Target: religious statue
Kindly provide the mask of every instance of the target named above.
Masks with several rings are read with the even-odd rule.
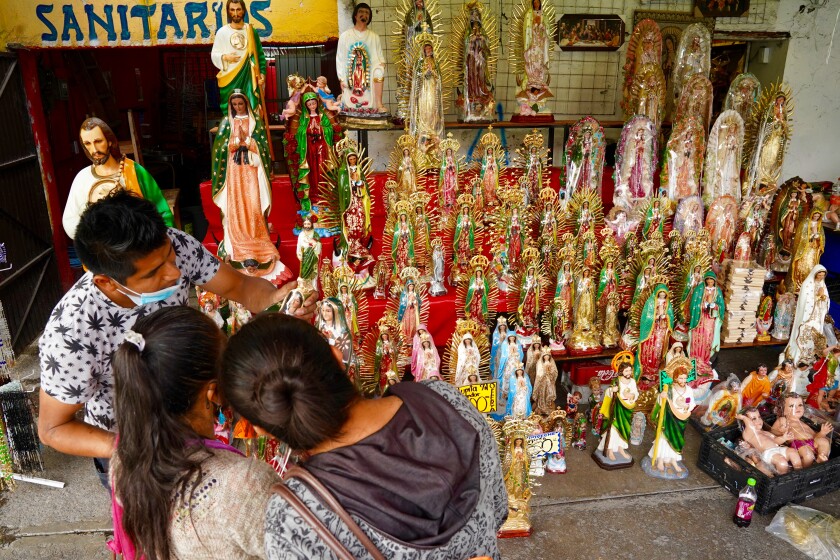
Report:
[[[423,272],[422,281],[428,281],[431,277],[431,255],[432,251],[431,244],[432,226],[426,208],[431,198],[429,193],[422,191],[414,192],[410,197],[410,202],[414,209],[413,218],[413,227],[415,234],[414,244],[415,254],[415,265]]]
[[[428,302],[424,302],[421,292],[418,289],[416,277],[418,272],[410,267],[403,270],[401,275],[406,278],[404,286],[399,296],[399,304],[397,318],[400,326],[402,339],[407,343],[413,339],[419,326],[423,321],[420,315],[427,315]]]
[[[281,262],[277,248],[270,238],[267,217],[272,201],[270,174],[270,159],[265,131],[262,121],[254,115],[249,104],[248,96],[235,90],[226,104],[228,113],[220,125],[213,145],[213,201],[221,209],[225,238],[219,245],[219,256],[238,269],[244,269],[248,274],[267,277],[275,281],[282,281],[291,277],[291,273]]]
[[[773,264],[774,270],[785,271],[789,269],[791,256],[794,251],[794,242],[796,238],[797,224],[801,222],[801,217],[809,215],[813,206],[813,198],[808,184],[803,181],[799,176],[790,179],[778,188],[778,192],[773,201],[770,223],[770,232],[774,248],[777,253],[776,260]]]
[[[460,143],[452,137],[452,133],[447,133],[446,139],[441,142],[439,146],[439,153],[438,158],[439,162],[438,187],[438,194],[439,204],[444,214],[448,215],[457,209],[456,204],[456,199],[460,192],[459,181],[460,172],[463,164],[462,159],[457,155],[460,148]]]
[[[586,190],[579,190],[573,194],[566,206],[566,211],[572,223],[572,234],[581,240],[586,233],[593,233],[601,229],[604,223],[603,212],[603,208],[600,195],[594,190],[588,189]]]
[[[443,94],[445,77],[449,71],[446,58],[438,37],[430,33],[423,32],[415,37],[413,48],[414,53],[410,58],[414,61],[411,73],[408,120],[409,131],[417,140],[418,147],[423,153],[427,153],[439,144],[444,131],[444,101]]]
[[[377,323],[376,328],[369,333],[366,340],[365,358],[362,363],[370,367],[370,375],[375,393],[381,395],[387,386],[389,378],[393,376],[399,379],[399,353],[401,345],[400,330],[393,315],[387,313]]]
[[[557,366],[551,354],[551,350],[547,347],[543,347],[536,365],[536,377],[533,387],[532,397],[534,404],[534,412],[543,415],[549,415],[556,409],[556,383],[558,375]]]
[[[700,230],[704,224],[704,206],[703,201],[699,195],[694,195],[683,199],[679,203],[674,217],[673,226],[674,230],[679,232],[681,235],[685,235],[689,232],[695,232]]]
[[[688,197],[700,194],[700,180],[705,149],[705,133],[699,120],[692,116],[688,116],[684,119],[676,122],[666,146],[665,165],[663,166],[660,183],[667,186],[668,199],[678,202]]]
[[[352,269],[346,265],[341,265],[332,271],[332,281],[329,285],[325,277],[323,291],[325,296],[337,299],[343,307],[346,325],[353,338],[354,342],[361,343],[361,337],[368,329],[368,310],[367,299],[360,294],[364,288],[364,284],[357,279]]]
[[[421,381],[434,378],[435,376],[440,377],[440,357],[434,342],[425,325],[421,324],[418,328],[413,340],[411,360],[411,371],[415,381]]]
[[[338,247],[347,259],[370,262],[370,255],[368,251],[371,235],[371,215],[372,199],[367,177],[371,164],[370,159],[364,157],[356,142],[347,136],[337,142],[328,164],[325,168],[320,191],[322,199],[318,203],[321,226],[339,233]]]
[[[734,416],[742,422],[742,439],[760,454],[761,461],[774,469],[769,474],[785,474],[789,472],[791,464],[796,469],[802,468],[803,464],[800,456],[796,449],[787,445],[793,437],[792,433],[787,432],[776,435],[770,431],[762,429],[764,422],[759,411],[756,407],[748,407]]]
[[[537,316],[541,309],[540,299],[542,290],[541,283],[541,275],[538,269],[538,260],[531,260],[526,266],[525,272],[522,278],[521,286],[519,292],[519,304],[517,310],[518,321],[523,329],[532,329],[538,325]]]
[[[431,258],[432,264],[432,276],[430,285],[429,294],[434,297],[438,297],[446,294],[447,290],[445,286],[445,273],[446,251],[442,241],[439,237],[432,240],[432,254]]]
[[[313,210],[309,196],[313,188],[317,189],[320,182],[322,166],[329,160],[330,151],[335,142],[336,134],[341,130],[331,113],[326,110],[317,93],[310,90],[303,93],[300,111],[296,111],[288,121],[284,142],[285,153],[296,197],[300,203],[302,213],[307,214]]]
[[[829,438],[832,434],[833,428],[830,422],[823,423],[818,431],[812,428],[802,420],[805,410],[802,396],[795,393],[786,393],[777,412],[777,419],[770,429],[774,436],[791,436],[788,445],[797,452],[799,461],[791,461],[795,469],[799,466],[806,468],[815,463],[822,463],[828,461],[831,450],[831,442]]]
[[[653,123],[654,128],[658,131],[664,117],[666,104],[666,87],[665,78],[659,64],[649,63],[638,67],[634,76],[630,91],[631,96],[630,103],[631,110],[630,115],[640,115],[648,117]]]
[[[499,390],[505,398],[507,398],[512,378],[517,367],[521,364],[524,357],[517,334],[513,331],[508,331],[506,340],[501,344],[497,354],[498,358],[498,366],[494,373],[494,378],[499,382]]]
[[[822,223],[822,213],[818,210],[813,210],[810,215],[801,217],[796,229],[796,235],[792,247],[792,259],[790,268],[784,281],[784,287],[781,291],[789,291],[793,293],[797,293],[802,283],[814,267],[819,263],[825,248],[825,235]]]
[[[340,351],[342,355],[342,362],[346,366],[351,362],[353,355],[353,341],[351,333],[346,323],[344,311],[342,304],[335,298],[327,298],[319,302],[315,320],[315,326],[327,340],[330,345]]]
[[[712,128],[706,149],[705,168],[703,179],[703,199],[708,207],[716,198],[726,195],[734,197],[739,203],[741,199],[740,173],[744,130],[744,123],[737,111],[727,110],[720,114]]]
[[[517,418],[526,418],[530,416],[532,411],[531,400],[533,390],[530,378],[525,374],[525,370],[523,364],[519,362],[513,375],[510,380],[510,385],[508,389],[508,395],[506,407],[506,416]]]
[[[317,281],[318,275],[318,263],[322,248],[319,236],[314,227],[314,216],[308,216],[303,219],[303,227],[298,237],[296,252],[297,257],[300,262],[298,281],[298,288],[307,294],[318,289]]]
[[[540,248],[540,252],[544,263],[552,263],[556,261],[556,252],[559,247],[559,229],[558,216],[561,216],[561,210],[557,198],[557,193],[550,187],[544,187],[539,194],[539,204],[537,205]]]
[[[548,333],[549,341],[549,348],[553,356],[563,356],[566,352],[565,341],[571,330],[571,323],[569,320],[569,309],[566,302],[559,298],[554,298],[548,316],[544,317],[544,331]]]
[[[491,122],[496,120],[495,111],[494,85],[499,44],[498,25],[490,9],[478,0],[467,0],[453,26],[454,31],[452,40],[453,50],[458,53],[456,100],[459,122]]]
[[[543,175],[548,163],[548,150],[545,146],[543,135],[535,129],[525,136],[522,147],[516,150],[517,155],[516,161],[517,166],[523,168],[523,174],[520,182],[524,184],[525,206],[536,203],[539,194],[543,187]]]
[[[602,337],[602,345],[606,348],[613,348],[619,345],[621,334],[619,330],[619,321],[618,316],[620,309],[620,296],[616,291],[607,297],[607,302],[604,308],[603,315],[601,322],[603,326]]]
[[[228,104],[232,94],[238,89],[247,99],[248,104],[263,123],[267,123],[267,115],[264,110],[263,95],[267,64],[257,29],[245,21],[247,9],[244,0],[227,0],[225,7],[228,24],[216,29],[211,56],[212,63],[219,71],[216,77],[218,82],[220,95],[220,107],[222,114],[228,114]]]
[[[690,414],[696,405],[693,389],[688,384],[692,364],[686,359],[673,362],[670,366],[673,384],[668,385],[667,381],[662,384],[661,391],[650,417],[657,427],[653,445],[641,465],[647,474],[661,478],[686,478],[688,473],[683,461],[682,453],[685,441],[684,431]]]
[[[689,25],[683,30],[678,47],[676,63],[673,71],[674,99],[678,100],[689,79],[694,75],[708,76],[711,68],[711,37],[708,27],[703,23],[694,23]]]
[[[642,308],[639,323],[639,339],[634,367],[634,374],[641,390],[646,390],[658,384],[660,367],[668,346],[668,342],[674,327],[674,317],[670,293],[666,284],[658,283],[650,290],[645,290],[650,294],[646,299]]]
[[[705,75],[697,74],[693,74],[688,80],[682,89],[675,111],[673,122],[678,122],[689,116],[693,116],[699,120],[705,134],[707,134],[711,125],[713,88],[711,82]]]
[[[629,449],[633,410],[640,393],[633,375],[633,367],[634,359],[632,353],[625,351],[616,355],[612,361],[612,366],[617,375],[612,384],[606,391],[600,409],[600,413],[604,419],[601,439],[592,457],[599,466],[605,469],[625,468],[632,466],[634,460],[627,451]]]
[[[508,500],[508,515],[506,520],[499,531],[499,535],[513,537],[530,535],[532,530],[530,518],[531,477],[530,479],[531,460],[526,443],[526,437],[534,432],[535,422],[517,418],[513,418],[505,422],[503,430],[507,442],[502,467]]]
[[[761,90],[761,85],[758,79],[752,73],[740,73],[732,81],[729,87],[724,103],[724,111],[733,110],[737,112],[745,124],[752,113],[752,108],[758,100]]]
[[[223,307],[221,298],[217,295],[211,292],[201,290],[197,285],[196,288],[196,293],[200,310],[206,315],[211,318],[218,328],[224,330],[225,325],[225,321],[219,309]]]
[[[651,19],[642,19],[634,28],[626,52],[626,61],[623,67],[624,73],[624,81],[621,107],[627,116],[633,115],[633,107],[631,89],[636,74],[643,65],[650,64],[661,65],[662,57],[662,35],[656,22]]]
[[[456,328],[444,357],[444,364],[448,364],[449,380],[457,386],[464,385],[470,383],[469,376],[473,374],[477,375],[481,371],[487,371],[487,366],[490,361],[488,354],[488,341],[485,335],[487,327],[471,320],[464,320],[458,319],[456,323]],[[499,386],[500,393],[503,387]]]
[[[477,150],[478,154],[476,159],[478,172],[483,199],[483,206],[494,206],[498,203],[497,192],[499,188],[499,179],[504,169],[504,151],[501,145],[501,139],[492,131],[492,124],[481,137]]]
[[[399,105],[398,116],[404,119],[409,119],[409,105],[415,66],[419,59],[423,57],[423,51],[415,50],[420,35],[434,36],[436,32],[440,35],[438,22],[439,16],[436,0],[402,0],[397,9],[396,49],[394,55],[397,61],[397,97]]]
[[[698,379],[713,378],[713,373],[711,367],[711,358],[720,349],[720,330],[722,326],[725,310],[724,298],[721,290],[717,285],[716,273],[708,270],[704,275],[702,284],[695,287],[691,293],[688,353],[689,358],[695,359]]]
[[[763,91],[760,101],[754,105],[750,116],[748,132],[744,152],[747,163],[742,195],[747,196],[758,190],[761,185],[775,186],[780,178],[785,155],[792,132],[793,101],[789,86],[785,84],[777,84]]]
[[[581,119],[572,126],[565,148],[566,168],[566,190],[569,197],[579,190],[594,189],[600,195],[605,153],[605,141],[603,127],[593,117],[587,116]]]
[[[598,278],[596,297],[597,307],[602,312],[605,308],[610,294],[618,292],[620,279],[619,269],[621,268],[620,257],[620,250],[614,238],[611,230],[604,228],[603,233],[602,247],[600,251],[602,266]],[[602,317],[599,313],[599,319]]]
[[[712,251],[713,263],[720,263],[730,255],[730,251],[735,239],[736,224],[738,219],[738,203],[734,197],[727,195],[723,195],[715,200],[711,205],[706,216],[705,228],[709,231],[710,240],[712,245]]]
[[[829,308],[829,301],[827,288],[825,283],[826,269],[823,265],[816,264],[800,286],[794,321],[788,344],[785,350],[784,355],[795,364],[803,363],[812,364],[821,356],[822,349],[826,347],[826,338],[824,332],[824,321]]]
[[[513,207],[510,212],[505,229],[505,239],[508,249],[508,259],[511,267],[517,269],[520,263],[525,242],[527,235],[526,229],[520,218],[518,207]]]
[[[614,205],[630,210],[637,201],[651,197],[653,190],[653,174],[658,164],[658,152],[655,128],[652,122],[645,116],[635,116],[626,122],[623,128],[616,152],[615,181],[615,187],[613,201]]]
[[[674,307],[676,324],[674,334],[675,339],[682,341],[688,341],[688,329],[692,319],[693,310],[692,295],[698,288],[702,289],[705,284],[704,279],[705,275],[711,268],[710,242],[706,230],[699,230],[701,235],[690,238],[686,243],[685,254],[676,273],[676,278],[674,294]]]
[[[616,240],[620,246],[624,247],[629,234],[634,231],[639,222],[636,218],[631,219],[628,215],[628,210],[620,206],[614,206],[610,211],[605,220],[606,225],[613,231]]]
[[[404,134],[400,135],[391,154],[387,168],[388,178],[395,183],[394,188],[398,201],[407,199],[418,189],[425,171],[424,166],[424,156],[421,151],[417,149],[417,140],[406,127]],[[388,209],[393,212],[393,207]]]
[[[340,34],[336,52],[336,70],[342,90],[341,100],[342,112],[347,116],[353,117],[356,125],[368,126],[377,122],[387,125],[388,111],[383,104],[382,95],[386,64],[378,35],[368,28],[372,15],[372,10],[368,4],[362,2],[355,5],[352,16],[353,26]]]
[[[768,295],[764,295],[761,300],[756,316],[756,330],[758,334],[755,341],[766,342],[772,338],[769,332],[772,325],[774,305],[772,296]]]
[[[489,259],[483,255],[473,256],[470,262],[470,269],[472,273],[467,283],[459,285],[457,300],[459,304],[458,317],[463,316],[479,323],[488,325],[492,324],[491,314],[495,311],[497,290],[486,275]]]
[[[797,308],[797,298],[795,294],[789,293],[777,294],[776,306],[773,317],[773,326],[770,334],[772,338],[779,340],[785,340],[790,337],[791,331]]]
[[[597,320],[596,283],[590,268],[582,265],[576,272],[573,319],[573,329],[571,337],[567,343],[573,354],[580,355],[600,352],[602,348],[596,324]]]
[[[497,371],[498,363],[500,356],[499,349],[504,342],[506,341],[508,333],[508,321],[506,317],[502,315],[497,317],[496,326],[492,334],[491,340],[490,363],[490,368],[494,373]]]
[[[469,194],[463,194],[458,197],[459,214],[456,216],[453,239],[453,256],[452,281],[456,284],[465,279],[469,262],[474,255],[477,247],[476,240],[477,227],[472,214],[472,209],[474,202],[473,196]]]
[[[510,42],[510,62],[511,70],[516,77],[517,88],[516,97],[519,107],[519,114],[513,117],[532,117],[542,114],[553,120],[546,108],[546,101],[554,95],[549,88],[550,80],[550,53],[553,49],[556,20],[554,9],[549,0],[521,0],[517,7],[511,27]]]

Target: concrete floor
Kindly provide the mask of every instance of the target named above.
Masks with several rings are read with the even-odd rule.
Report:
[[[566,475],[547,475],[539,480],[531,503],[534,532],[532,537],[499,541],[504,559],[588,559],[703,560],[707,559],[796,560],[808,558],[785,542],[763,531],[773,517],[756,515],[750,528],[740,529],[731,522],[736,499],[695,466],[701,438],[693,428],[687,428],[685,456],[691,475],[682,481],[664,481],[647,477],[639,467],[610,472],[599,469],[588,455],[596,442],[590,438],[587,451],[568,450]],[[0,559],[111,559],[104,543],[111,528],[108,496],[99,483],[90,460],[58,454],[48,448],[44,450],[45,472],[39,476],[66,482],[65,489],[55,489],[19,482],[15,491],[0,496]],[[778,350],[762,348],[723,353],[716,366],[720,373],[741,372],[759,361],[773,362]],[[20,357],[15,373],[30,387],[34,387],[39,377],[33,348]],[[840,517],[840,491],[802,504]],[[644,443],[630,450],[637,461],[647,453],[654,435],[648,429]]]

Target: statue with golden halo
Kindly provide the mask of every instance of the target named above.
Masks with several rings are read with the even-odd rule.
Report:
[[[481,248],[481,228],[473,214],[474,197],[469,194],[463,194],[458,197],[459,213],[449,220],[447,230],[452,232],[453,246],[452,284],[456,284],[466,280],[469,261]],[[449,234],[444,236],[448,238]]]
[[[624,82],[621,106],[628,117],[634,115],[631,90],[636,73],[646,64],[654,64],[660,67],[662,60],[662,35],[657,23],[651,19],[642,19],[634,28],[629,41],[626,53],[626,61],[624,67]]]
[[[530,474],[531,460],[527,445],[527,437],[532,434],[537,426],[537,421],[530,419],[513,418],[507,417],[503,427],[506,442],[505,447],[505,455],[502,468],[508,497],[508,517],[498,532],[501,537],[515,537],[530,536],[532,529],[530,522],[530,504],[532,482]]]
[[[530,208],[531,222],[536,224],[538,228],[540,254],[550,276],[555,276],[559,263],[557,251],[560,247],[561,232],[566,229],[565,213],[563,213],[557,198],[557,193],[552,187],[544,187],[539,193],[537,203]]]
[[[550,162],[549,149],[545,147],[544,137],[538,130],[534,129],[525,136],[522,147],[516,149],[515,165],[523,169],[523,174],[519,182],[524,182],[525,203],[526,207],[535,203],[542,188],[548,185],[548,175],[544,179],[543,174]]]
[[[387,312],[368,333],[362,346],[362,360],[360,376],[363,393],[367,396],[382,395],[390,379],[394,377],[398,380],[402,377],[399,373],[409,362],[400,358],[399,350],[402,345],[401,332],[396,317],[393,313]]]
[[[432,196],[428,192],[414,192],[409,198],[409,200],[413,208],[413,215],[412,217],[415,235],[414,243],[415,259],[415,266],[421,270],[423,281],[429,280],[431,276],[432,264],[431,260],[432,254],[431,240],[432,232],[431,220],[427,212],[427,208]]]
[[[459,284],[456,294],[456,312],[459,317],[468,318],[487,325],[492,324],[496,314],[498,291],[494,281],[492,283],[488,270],[490,261],[485,255],[475,255],[470,261],[471,275],[466,283]]]
[[[444,215],[448,215],[457,210],[456,205],[457,197],[460,193],[460,173],[464,166],[464,158],[458,154],[461,145],[449,132],[444,140],[439,143],[437,156],[438,178],[438,198],[440,209]]]
[[[704,274],[711,269],[711,240],[707,230],[701,229],[696,234],[692,235],[686,240],[684,257],[676,271],[674,286],[674,302],[673,306],[676,323],[673,336],[677,340],[683,342],[688,341],[688,326],[691,316],[691,294],[696,287],[702,285]]]
[[[516,98],[519,105],[519,115],[514,115],[513,120],[521,119],[526,120],[537,118],[541,120],[554,121],[551,112],[546,110],[546,101],[554,96],[550,88],[550,54],[554,47],[554,38],[556,26],[555,12],[550,0],[521,0],[517,6],[511,26],[509,53],[510,69],[516,77],[517,89]]]
[[[396,205],[393,213],[387,217],[385,226],[386,244],[390,249],[389,255],[393,274],[400,274],[403,269],[416,264],[415,241],[416,234],[413,217],[412,206],[410,200],[400,200]]]
[[[655,129],[659,130],[665,114],[666,100],[666,87],[665,78],[660,65],[655,63],[651,63],[640,66],[634,76],[630,91],[631,97],[630,102],[633,115],[645,115],[653,122]]]
[[[409,109],[410,95],[412,87],[413,72],[417,60],[416,55],[422,55],[422,49],[419,53],[415,51],[416,39],[422,33],[432,34],[436,33],[440,34],[440,14],[436,0],[402,0],[397,10],[396,29],[393,36],[394,54],[397,64],[397,90],[398,110],[397,114],[400,119],[408,119],[410,114]]]
[[[604,131],[599,122],[590,116],[585,116],[572,126],[565,148],[566,168],[566,182],[561,188],[565,189],[565,200],[579,190],[595,189],[600,195],[606,146],[604,136]]]
[[[580,236],[587,232],[595,232],[600,230],[604,224],[603,206],[600,195],[593,189],[587,190],[578,190],[572,195],[566,207],[566,210],[570,217],[572,230],[575,236]]]
[[[418,149],[426,155],[436,149],[444,134],[444,119],[445,105],[444,92],[448,90],[448,83],[451,71],[446,50],[442,48],[439,37],[429,32],[422,32],[414,38],[412,53],[408,58],[413,61],[409,94],[407,122],[410,133],[416,138]]]
[[[397,297],[389,299],[386,305],[386,313],[390,312],[395,315],[399,326],[402,343],[400,350],[400,356],[407,359],[411,356],[411,346],[415,335],[420,326],[428,324],[429,303],[426,291],[426,287],[420,280],[420,270],[409,266],[399,271],[399,279],[402,286]]]
[[[451,254],[447,256],[447,245],[445,245],[440,237],[436,237],[431,242],[432,251],[431,258],[431,278],[429,292],[432,297],[438,297],[446,294],[447,290],[445,286],[445,263],[450,260]]]
[[[500,178],[505,167],[505,153],[499,137],[495,133],[491,124],[480,138],[477,153],[474,157],[474,169],[478,172],[484,207],[494,206],[498,203],[497,193],[500,182]]]
[[[458,117],[459,122],[492,122],[496,120],[495,107],[494,86],[499,45],[498,26],[496,19],[490,9],[479,0],[467,0],[454,23],[450,46],[450,51],[458,54],[456,70],[456,86]]]
[[[785,155],[792,135],[793,100],[790,86],[785,83],[777,83],[763,91],[760,99],[753,107],[749,119],[746,123],[746,130],[743,154],[745,159],[746,173],[741,196],[749,196],[763,185],[775,186],[780,178]]]
[[[361,344],[361,335],[369,329],[368,305],[367,298],[363,296],[363,284],[355,275],[353,270],[348,265],[340,265],[332,271],[330,282],[324,281],[323,286],[324,298],[335,298],[342,304],[345,315],[345,321],[356,345]]]
[[[458,386],[466,384],[471,367],[478,373],[480,380],[487,380],[490,374],[490,350],[485,323],[471,319],[457,319],[454,334],[445,350],[442,363],[444,377],[448,382]]]
[[[633,373],[635,358],[630,351],[622,351],[615,355],[611,363],[616,375],[610,387],[606,390],[600,410],[604,418],[600,442],[592,455],[593,460],[602,468],[609,470],[632,467],[634,461],[628,451],[630,443],[630,435],[634,410],[639,392]]]
[[[525,336],[532,335],[539,326],[538,316],[542,309],[544,295],[548,282],[542,265],[539,259],[539,252],[534,246],[529,246],[523,251],[522,260],[524,266],[516,283],[519,287],[519,302],[517,308],[517,321],[521,327],[516,331]]]

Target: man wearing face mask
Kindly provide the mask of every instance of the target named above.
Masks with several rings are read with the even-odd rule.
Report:
[[[121,154],[118,141],[110,126],[100,119],[93,117],[85,120],[80,127],[79,140],[85,154],[93,164],[79,171],[72,184],[62,219],[64,228],[69,238],[74,238],[80,216],[87,206],[97,201],[117,189],[126,189],[153,203],[168,227],[174,226],[171,210],[153,177],[139,164]]]
[[[39,342],[41,373],[40,410],[38,430],[42,442],[64,453],[92,457],[103,481],[107,481],[108,461],[113,449],[116,429],[113,398],[114,382],[111,366],[111,356],[138,318],[165,306],[188,305],[190,287],[194,284],[221,297],[238,302],[255,314],[280,301],[297,285],[293,281],[277,289],[266,280],[241,274],[212,255],[193,237],[166,225],[152,203],[121,189],[87,208],[79,220],[75,242],[78,255],[88,272],[68,291],[54,309]],[[305,319],[313,316],[317,294],[312,294],[294,314]],[[76,419],[76,413],[84,407],[84,420]]]

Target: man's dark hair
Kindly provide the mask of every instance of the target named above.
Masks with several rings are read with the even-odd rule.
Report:
[[[245,0],[227,0],[225,7],[225,11],[226,21],[230,24],[229,8],[231,4],[240,4],[244,12],[243,17],[243,21],[248,12],[247,7]]]
[[[97,128],[100,128],[105,138],[110,144],[110,154],[115,160],[119,160],[123,157],[119,146],[119,142],[115,134],[109,125],[101,119],[96,117],[92,117],[84,120],[80,127],[79,141],[86,156],[93,162],[93,158],[89,152],[85,147],[81,135],[81,131],[91,131]]]
[[[372,9],[370,7],[367,3],[361,2],[363,3],[356,4],[353,11],[352,16],[352,20],[355,26],[357,13],[361,9],[367,9],[372,17],[373,13]]]
[[[78,257],[87,269],[94,274],[103,274],[121,283],[136,272],[135,261],[146,256],[163,245],[167,238],[167,228],[162,218],[152,203],[123,189],[117,191],[89,206],[81,215],[74,242]]]

